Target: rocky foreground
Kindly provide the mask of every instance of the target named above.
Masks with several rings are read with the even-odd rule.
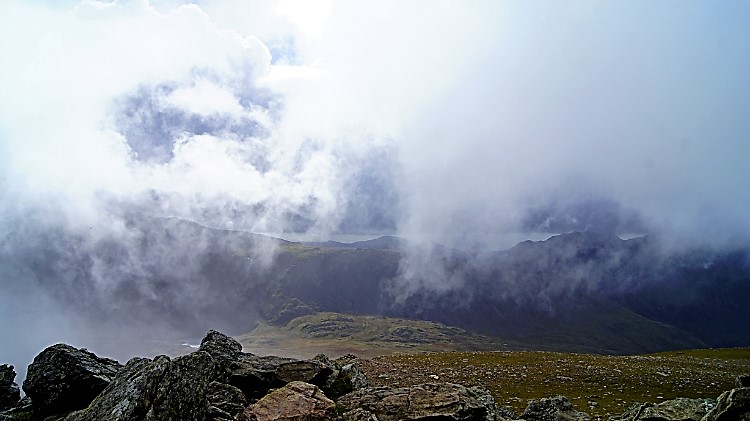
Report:
[[[0,365],[0,421],[25,419],[58,421],[111,420],[370,420],[523,420],[528,421],[591,420],[589,415],[576,409],[566,397],[558,396],[529,401],[525,410],[519,415],[508,407],[498,407],[489,391],[482,387],[465,387],[457,384],[432,382],[405,387],[373,387],[354,359],[346,358],[332,360],[322,354],[308,360],[258,356],[243,352],[240,343],[216,331],[209,331],[196,352],[180,357],[133,358],[125,365],[64,344],[54,345],[41,352],[29,367],[23,386],[26,396],[21,400],[12,365]],[[750,377],[740,376],[734,389],[725,392],[717,398],[688,399],[680,398],[655,404],[639,404],[611,420],[621,421],[631,420],[704,421],[750,420]]]

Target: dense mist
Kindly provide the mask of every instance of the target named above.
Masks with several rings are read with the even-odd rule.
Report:
[[[64,341],[120,357],[148,350],[136,344],[163,334],[179,335],[221,326],[240,332],[265,316],[259,303],[243,300],[271,278],[281,242],[249,233],[297,233],[324,240],[336,234],[395,235],[408,239],[388,280],[389,296],[396,304],[460,289],[472,278],[492,279],[496,254],[521,240],[574,231],[658,238],[650,253],[666,255],[704,249],[705,256],[750,245],[750,119],[750,31],[746,25],[750,5],[744,2],[574,2],[570,3],[477,1],[467,4],[451,1],[287,1],[269,2],[171,0],[28,2],[11,0],[0,5],[0,235],[0,360],[22,368],[42,346]],[[495,293],[519,302],[545,302],[547,291],[506,274]],[[578,264],[565,290],[598,290],[602,276]]]

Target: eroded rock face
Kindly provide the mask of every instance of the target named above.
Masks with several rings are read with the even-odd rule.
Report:
[[[448,383],[426,384],[402,388],[392,388],[384,387],[359,389],[340,398],[337,403],[343,413],[342,420],[367,419],[371,414],[380,421],[397,420],[438,419],[467,420],[481,419],[486,420],[495,420],[495,401],[486,389],[478,387],[468,388],[460,385]]]
[[[521,418],[527,421],[589,421],[591,417],[587,414],[576,410],[566,396],[554,396],[556,397],[545,398],[529,401],[527,407],[521,416]]]
[[[142,358],[135,358],[129,361],[112,382],[90,406],[67,417],[65,421],[92,421],[108,419],[125,421],[145,420],[205,420],[209,405],[207,395],[208,386],[215,372],[213,358],[206,352],[199,351],[172,360],[165,356],[159,356],[153,360]]]
[[[336,404],[325,396],[321,389],[314,385],[298,381],[294,381],[281,388],[271,392],[254,404],[248,407],[244,414],[245,419],[249,421],[265,421],[276,420],[299,421],[315,421],[332,420],[335,414]]]
[[[20,390],[17,384],[14,382],[16,374],[12,365],[2,364],[4,365],[0,365],[0,411],[2,411],[10,408],[17,404],[20,399]]]
[[[707,414],[703,417],[702,421],[750,421],[750,388],[744,387],[730,390],[721,394],[717,400],[716,406]]]
[[[99,357],[84,349],[77,349],[71,346],[63,344],[57,344],[47,348],[39,354],[29,366],[26,379],[23,383],[23,389],[32,400],[35,413],[39,416],[63,413],[87,407],[96,396],[110,383],[122,366],[117,361]]]
[[[635,405],[623,414],[619,416],[611,417],[612,421],[700,421],[715,405],[715,401],[711,399],[699,399],[678,398],[655,404],[651,403]]]

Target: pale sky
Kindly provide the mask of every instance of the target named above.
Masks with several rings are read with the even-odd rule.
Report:
[[[573,210],[603,202],[641,221],[636,225],[677,235],[749,236],[750,232],[748,175],[750,159],[750,43],[750,6],[747,2],[653,1],[619,2],[375,1],[197,1],[134,1],[4,2],[1,7],[0,140],[3,203],[5,212],[23,212],[23,208],[50,207],[72,221],[112,215],[111,203],[149,209],[149,196],[162,198],[154,215],[176,215],[214,225],[255,231],[392,232],[446,242],[486,242],[501,234],[529,229],[529,210],[587,225]],[[298,214],[305,223],[285,221],[288,214]],[[264,207],[260,214],[242,211],[257,205]]]

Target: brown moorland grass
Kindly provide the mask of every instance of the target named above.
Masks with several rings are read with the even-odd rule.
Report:
[[[483,386],[490,390],[499,405],[511,406],[520,415],[528,400],[557,395],[567,396],[578,409],[600,419],[606,419],[608,415],[619,415],[634,403],[658,402],[679,397],[697,398],[702,397],[715,398],[724,391],[732,388],[736,375],[750,373],[750,348],[693,350],[636,356],[616,356],[527,351],[475,352],[455,352],[382,356],[361,362],[372,383],[377,386],[385,385],[399,387],[428,382],[452,382],[469,386]]]

